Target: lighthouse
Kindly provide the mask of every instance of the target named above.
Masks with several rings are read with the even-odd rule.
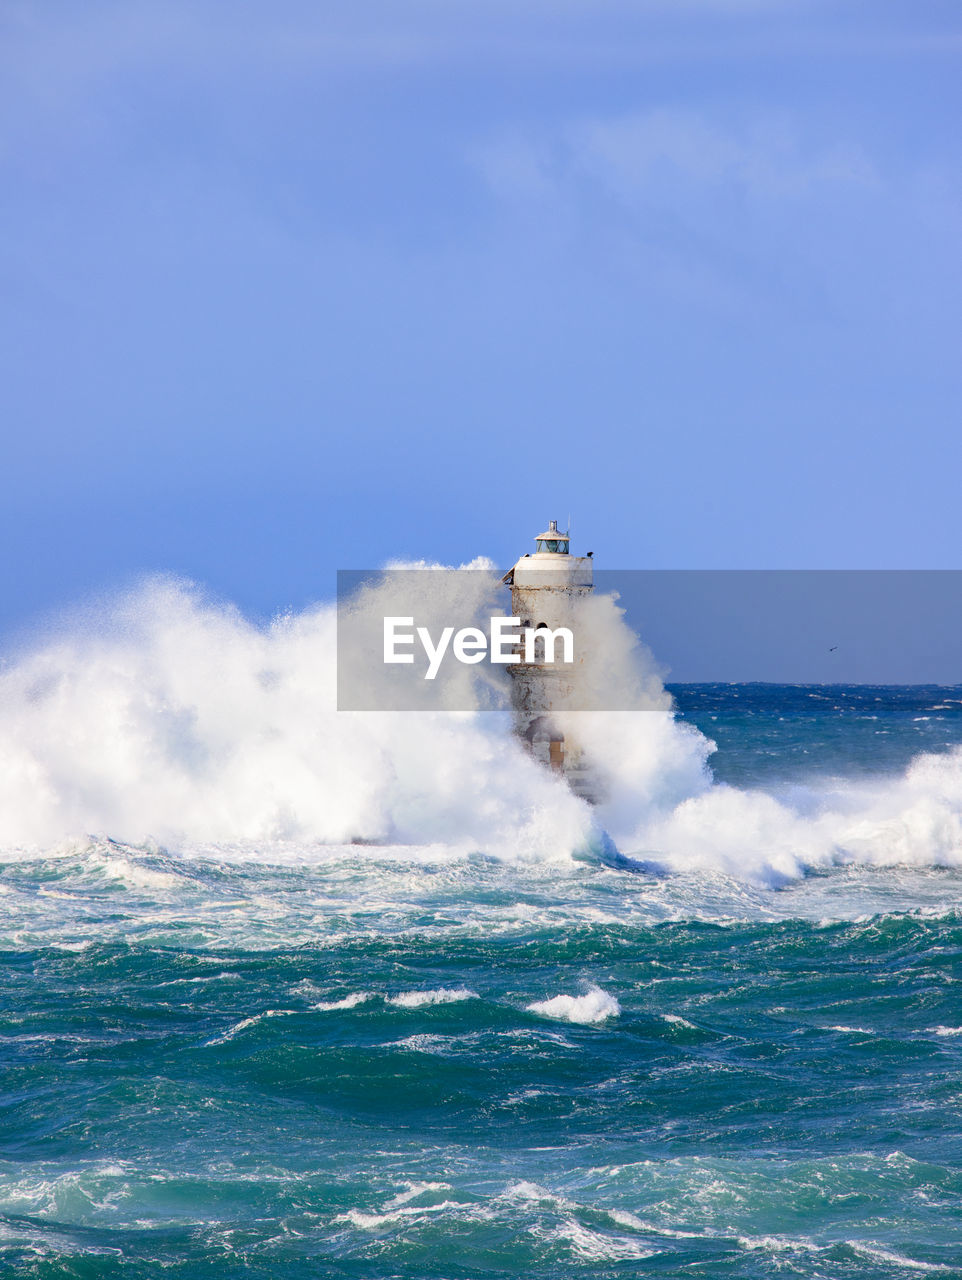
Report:
[[[511,698],[515,730],[533,756],[565,778],[572,791],[593,803],[599,800],[597,783],[572,729],[570,712],[581,709],[580,684],[587,656],[578,644],[577,603],[593,591],[592,556],[571,556],[569,532],[561,532],[553,519],[547,529],[536,536],[534,553],[525,553],[501,580],[511,589],[512,615],[520,620],[522,630],[535,629],[535,644],[507,668],[512,678]],[[552,642],[552,632],[565,627],[574,633],[573,662],[554,662],[545,647]]]

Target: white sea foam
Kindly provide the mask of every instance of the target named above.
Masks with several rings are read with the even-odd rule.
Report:
[[[574,1210],[578,1207],[575,1203],[536,1183],[526,1180],[521,1180],[508,1185],[501,1194],[500,1198],[510,1202],[519,1201],[546,1206],[562,1210]]]
[[[81,833],[98,832],[141,847],[152,837],[181,852],[215,850],[219,859],[324,862],[344,856],[441,864],[482,852],[507,860],[565,864],[608,832],[620,850],[686,873],[722,875],[761,885],[782,885],[811,869],[840,865],[962,866],[962,750],[919,757],[901,776],[812,787],[781,796],[716,784],[706,766],[713,745],[692,727],[676,721],[650,660],[607,597],[593,598],[586,614],[606,657],[593,676],[636,712],[578,712],[576,732],[603,778],[608,800],[594,813],[519,747],[503,714],[487,711],[337,712],[334,608],[316,607],[260,628],[181,582],[157,579],[64,625],[54,637],[9,662],[0,676],[0,845],[6,858],[36,856],[37,849],[76,852]],[[132,889],[154,893],[178,887],[175,868],[86,838],[91,869]],[[491,589],[488,573],[459,575],[481,603]]]
[[[597,1024],[620,1015],[621,1009],[616,999],[597,986],[591,986],[584,995],[576,996],[561,994],[541,1002],[534,1002],[527,1006],[528,1011],[544,1016],[581,1024]]]
[[[636,1215],[629,1212],[615,1209],[605,1209],[608,1217],[618,1225],[639,1231],[651,1231],[650,1225],[645,1222]]]
[[[588,1229],[573,1219],[566,1219],[543,1230],[540,1234],[566,1244],[576,1258],[589,1262],[625,1261],[630,1259],[639,1260],[651,1257],[659,1251],[645,1246],[636,1240],[621,1236],[611,1236]]]
[[[521,750],[498,712],[337,712],[336,707],[336,621],[333,607],[318,607],[259,628],[228,607],[210,604],[188,585],[162,579],[105,605],[8,666],[0,677],[0,848],[45,847],[85,832],[103,832],[131,844],[153,837],[173,846],[281,841],[338,843],[357,839],[484,850],[516,858],[565,858],[592,829],[588,808]],[[471,583],[487,575],[459,575]]]
[[[391,1210],[407,1204],[426,1195],[442,1191],[448,1191],[452,1189],[450,1184],[446,1182],[431,1181],[433,1182],[405,1182],[406,1191],[400,1192],[386,1203],[385,1210]]]
[[[630,849],[633,840],[671,869],[724,874],[762,884],[784,884],[813,869],[859,864],[869,866],[962,866],[962,749],[941,755],[919,756],[900,777],[850,782],[820,789],[815,787],[794,803],[762,792],[717,785],[681,802],[665,816],[641,822],[633,833],[620,833],[621,848]]]
[[[0,1173],[0,1209],[7,1215],[29,1215],[41,1218],[74,1218],[83,1220],[96,1215],[97,1211],[113,1212],[129,1192],[129,1171],[126,1165],[115,1162],[92,1162],[74,1169],[64,1170],[41,1165],[27,1173],[18,1173],[13,1169]]]
[[[221,1035],[206,1042],[206,1047],[223,1044],[232,1039],[241,1032],[259,1023],[264,1020],[279,1017],[290,1016],[297,1012],[296,1010],[276,1009],[270,1009],[259,1014],[248,1017],[237,1022]]]
[[[771,1235],[752,1236],[740,1235],[736,1238],[739,1245],[746,1250],[781,1253],[786,1252],[817,1253],[822,1251],[812,1240],[806,1237],[795,1238],[791,1237]]]
[[[419,1206],[404,1206],[390,1209],[383,1213],[368,1213],[355,1209],[351,1209],[333,1220],[347,1222],[363,1230],[376,1230],[402,1222],[420,1218],[433,1214],[445,1214],[453,1210],[466,1210],[470,1213],[471,1207],[456,1201],[446,1200],[438,1203]]]
[[[437,1056],[445,1056],[450,1053],[453,1042],[452,1037],[439,1035],[430,1035],[421,1033],[408,1036],[396,1041],[387,1042],[383,1047],[388,1048],[398,1048],[412,1052],[421,1053]]]
[[[907,1271],[939,1273],[947,1273],[954,1269],[944,1264],[930,1263],[909,1258],[890,1249],[872,1242],[848,1241],[849,1246],[856,1254],[875,1262],[881,1262]]]
[[[339,1000],[326,1002],[322,1001],[312,1005],[311,1009],[315,1011],[332,1011],[352,1009],[372,998],[369,992],[355,992]]]
[[[411,1009],[432,1005],[457,1002],[479,998],[477,993],[465,987],[455,988],[442,988],[437,989],[405,992],[388,998],[388,1003],[404,1008]]]

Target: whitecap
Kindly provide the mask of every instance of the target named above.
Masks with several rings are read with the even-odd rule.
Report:
[[[209,1047],[222,1044],[232,1039],[242,1031],[266,1019],[285,1016],[291,1016],[299,1011],[293,1010],[271,1009],[241,1020],[233,1025],[221,1035],[213,1038],[205,1043],[205,1047]]]
[[[385,1209],[389,1211],[398,1208],[423,1195],[434,1192],[451,1190],[451,1185],[446,1182],[431,1181],[433,1182],[405,1182],[406,1190],[397,1194],[385,1204]]]
[[[539,1015],[580,1024],[598,1024],[610,1018],[619,1016],[622,1011],[617,1000],[598,986],[591,986],[584,995],[576,996],[561,994],[541,1002],[534,1002],[526,1006],[528,1011]]]
[[[334,1011],[351,1009],[371,999],[373,993],[365,992],[355,992],[339,1000],[325,1002],[321,1001],[311,1006],[312,1011]]]
[[[459,1002],[479,998],[478,993],[466,987],[454,988],[441,987],[436,989],[405,992],[387,998],[387,1002],[402,1008],[412,1009],[430,1005]]]
[[[382,1213],[367,1213],[353,1208],[335,1218],[334,1222],[348,1222],[352,1225],[364,1230],[371,1230],[431,1214],[443,1213],[448,1210],[469,1209],[473,1208],[456,1201],[446,1200],[438,1203],[421,1206],[405,1205],[389,1209]]]
[[[886,1263],[898,1267],[913,1271],[947,1273],[952,1269],[945,1264],[930,1263],[909,1258],[872,1242],[848,1241],[849,1247],[856,1253],[873,1261]]]
[[[592,1262],[639,1260],[654,1256],[659,1251],[647,1247],[636,1240],[621,1236],[609,1236],[589,1229],[572,1219],[567,1219],[547,1230],[539,1232],[553,1240],[563,1241],[577,1258]]]

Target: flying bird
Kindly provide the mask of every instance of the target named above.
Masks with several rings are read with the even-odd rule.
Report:
[[[838,646],[839,645],[834,645],[829,648],[829,652],[833,652],[837,650]]]

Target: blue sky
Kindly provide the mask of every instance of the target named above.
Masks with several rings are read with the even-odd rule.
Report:
[[[610,568],[958,568],[960,539],[960,85],[962,9],[953,2],[869,0],[389,0],[368,2],[6,2],[0,12],[0,305],[3,432],[1,630],[13,631],[65,604],[155,570],[185,574],[258,616],[334,595],[334,570],[404,556],[458,562],[482,553],[509,564],[550,517],[572,518],[575,546]]]

